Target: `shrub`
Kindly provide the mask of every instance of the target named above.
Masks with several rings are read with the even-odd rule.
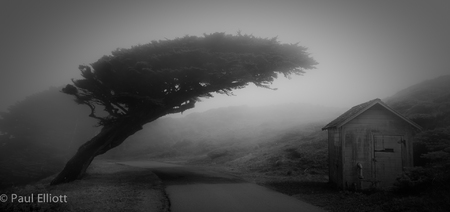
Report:
[[[405,171],[401,177],[397,178],[397,180],[394,184],[394,190],[400,193],[407,194],[415,194],[424,190],[430,186],[431,186],[433,178],[430,172],[426,169],[422,167],[415,167],[409,169]]]
[[[423,166],[410,169],[405,172],[402,177],[398,178],[394,189],[403,193],[415,193],[426,190],[427,188],[440,189],[450,189],[450,127],[442,128],[424,131],[418,135],[416,139],[425,146],[425,153],[420,156],[427,163]]]

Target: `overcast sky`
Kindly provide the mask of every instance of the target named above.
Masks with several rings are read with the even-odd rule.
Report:
[[[302,76],[297,76],[288,81],[282,77],[273,84],[279,90],[273,91],[252,86],[235,92],[236,96],[217,96],[199,103],[193,111],[202,111],[212,108],[234,105],[267,105],[291,102],[304,102],[326,106],[349,107],[376,98],[383,98],[416,83],[450,73],[450,1],[411,0],[405,1],[349,1],[311,1],[261,1],[210,1],[66,1],[12,1],[0,0],[0,111],[5,111],[8,106],[34,93],[45,90],[51,86],[60,86],[69,83],[72,78],[80,78],[78,65],[91,63],[118,48],[128,48],[134,45],[147,43],[152,40],[169,39],[190,35],[200,36],[204,33],[223,32],[234,34],[238,31],[260,37],[276,37],[283,43],[297,43],[308,48],[310,53],[319,63],[316,69],[308,71]]]

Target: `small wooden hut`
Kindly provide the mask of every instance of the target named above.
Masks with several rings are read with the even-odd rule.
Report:
[[[413,166],[413,149],[412,138],[422,128],[415,123],[409,120],[389,107],[379,99],[375,99],[353,107],[349,110],[322,128],[322,130],[328,130],[329,172],[329,178],[330,182],[342,189],[358,190],[372,188],[374,187],[384,189],[391,187],[397,178],[401,175],[404,168]]]

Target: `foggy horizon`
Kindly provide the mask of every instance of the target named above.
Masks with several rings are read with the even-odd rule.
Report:
[[[43,1],[15,0],[1,2],[0,65],[0,211],[157,211],[166,212],[255,211],[259,212],[338,211],[446,211],[450,208],[450,86],[450,1],[432,0],[361,1],[357,0],[265,0],[65,1],[49,0]]]
[[[237,1],[223,2],[219,1],[159,2],[84,2],[59,2],[55,1],[37,2],[4,2],[0,10],[1,23],[7,31],[0,35],[0,53],[5,59],[0,66],[0,111],[6,111],[8,107],[30,95],[46,90],[50,87],[59,87],[81,78],[78,65],[93,63],[104,55],[108,55],[117,48],[126,48],[156,40],[171,39],[188,35],[200,36],[216,32],[251,34],[257,37],[269,38],[276,37],[280,43],[295,43],[308,48],[308,52],[319,64],[301,76],[293,76],[290,80],[280,76],[272,85],[277,91],[251,86],[233,91],[235,97],[216,94],[214,98],[203,99],[193,109],[186,111],[183,115],[215,108],[242,105],[255,106],[274,105],[299,102],[328,107],[348,108],[371,99],[388,97],[414,84],[448,74],[449,68],[447,61],[450,45],[447,41],[450,34],[450,28],[446,22],[450,19],[449,2],[431,1],[362,2],[349,0],[337,2],[329,1],[273,1]]]

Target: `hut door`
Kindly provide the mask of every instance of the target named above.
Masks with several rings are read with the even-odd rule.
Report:
[[[374,137],[374,174],[375,180],[378,182],[377,187],[384,188],[391,187],[396,180],[396,178],[400,176],[402,172],[402,159],[401,146],[403,141],[402,136],[386,136],[378,135]]]

